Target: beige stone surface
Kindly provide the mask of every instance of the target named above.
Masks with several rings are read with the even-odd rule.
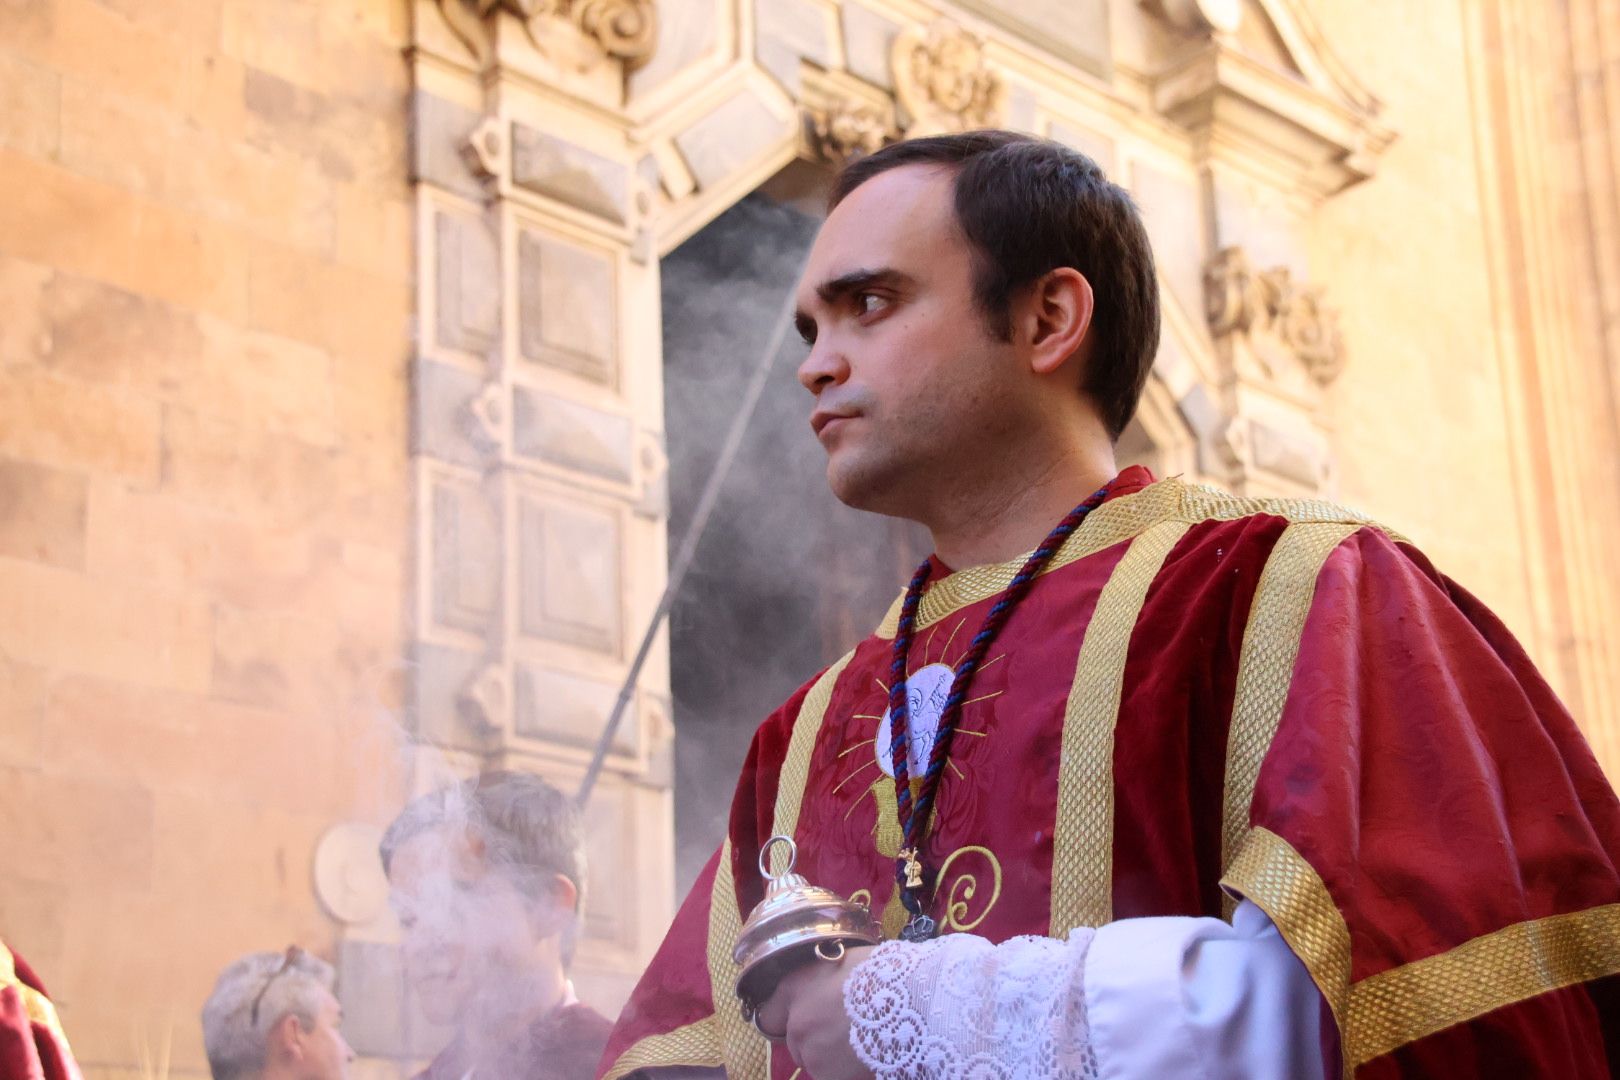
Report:
[[[0,144],[31,155],[48,157],[56,153],[59,147],[61,106],[61,81],[59,75],[24,58],[7,55],[0,58]]]
[[[1378,178],[1344,193],[1317,210],[1309,229],[1311,273],[1339,309],[1351,361],[1327,398],[1336,431],[1341,498],[1414,537],[1442,569],[1476,592],[1522,633],[1529,615],[1498,355],[1489,314],[1490,297],[1477,181],[1474,176],[1474,137],[1459,14],[1456,7],[1346,4],[1319,0],[1314,5],[1338,51],[1387,103],[1386,117],[1402,136],[1382,157]],[[1405,32],[1391,35],[1387,27],[1398,18]]]
[[[82,475],[28,463],[0,460],[0,554],[76,570],[83,566],[85,547],[86,483]]]
[[[398,804],[401,760],[397,724],[407,535],[406,375],[411,323],[411,226],[405,170],[405,0],[163,0],[24,0],[0,7],[0,416],[0,826],[21,869],[0,882],[0,932],[45,972],[87,1076],[139,1076],[140,1048],[173,1040],[173,1077],[207,1075],[195,1016],[220,966],[244,951],[299,942],[330,954],[336,930],[309,887],[309,859],[320,832],[341,819],[382,820]]]
[[[1313,5],[1337,50],[1387,102],[1386,117],[1402,136],[1380,162],[1379,176],[1322,206],[1308,227],[1313,271],[1339,307],[1352,361],[1330,397],[1344,496],[1414,535],[1440,566],[1497,610],[1575,713],[1611,774],[1620,773],[1620,701],[1613,672],[1620,666],[1620,591],[1607,568],[1620,536],[1620,398],[1612,373],[1620,349],[1591,314],[1620,280],[1605,259],[1601,223],[1612,220],[1613,161],[1594,170],[1582,164],[1620,137],[1612,116],[1579,110],[1576,86],[1599,90],[1602,42],[1583,39],[1581,4],[1554,18],[1513,24],[1527,12],[1511,3],[1422,8],[1317,0]],[[1403,19],[1401,35],[1381,29]],[[1583,77],[1571,57],[1591,65]]]
[[[44,724],[44,710],[47,688],[47,677],[43,668],[0,658],[0,763],[22,767],[37,767],[43,746]]]
[[[38,463],[108,472],[145,484],[155,483],[160,469],[161,412],[157,403],[95,384],[87,384],[59,377],[34,365],[9,368],[0,384],[0,413],[7,421],[0,429],[0,454]]]

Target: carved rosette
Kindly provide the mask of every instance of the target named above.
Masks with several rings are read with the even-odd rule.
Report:
[[[1341,373],[1346,357],[1337,313],[1323,302],[1320,289],[1295,282],[1286,266],[1257,272],[1242,247],[1229,247],[1218,253],[1205,269],[1206,312],[1213,334],[1219,339],[1242,335],[1262,362],[1274,359],[1279,350],[1292,357],[1318,386],[1327,386]]]
[[[987,66],[983,38],[943,19],[925,30],[911,27],[897,35],[891,57],[897,96],[906,116],[904,126],[909,137],[1001,126],[1004,93],[1000,78]]]
[[[570,14],[583,33],[597,41],[607,54],[623,62],[628,70],[646,62],[652,56],[656,42],[657,21],[653,0],[575,0],[571,5],[559,0],[559,6],[571,8]]]
[[[628,71],[643,64],[652,56],[656,43],[657,20],[654,0],[437,0],[446,23],[484,65],[489,62],[492,53],[490,23],[504,11],[523,21],[532,39],[541,46],[544,20],[557,17],[571,22],[583,36],[593,40],[605,55],[622,62]]]
[[[835,166],[839,166],[852,159],[876,151],[892,138],[893,132],[882,110],[869,103],[841,98],[822,105],[808,105],[805,111],[806,135],[815,156]]]

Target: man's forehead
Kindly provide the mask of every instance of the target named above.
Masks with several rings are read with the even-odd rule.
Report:
[[[390,876],[396,886],[404,880],[432,876],[463,878],[476,874],[481,867],[481,860],[465,826],[436,825],[413,834],[401,843],[392,855]]]
[[[886,171],[860,185],[834,208],[816,237],[800,287],[801,299],[810,301],[817,287],[850,274],[876,267],[892,267],[918,275],[927,268],[942,239],[953,231],[950,173],[938,166],[910,165]]]

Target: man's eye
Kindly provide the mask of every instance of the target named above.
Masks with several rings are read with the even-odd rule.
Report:
[[[860,293],[855,297],[857,309],[860,315],[869,315],[881,310],[885,302],[883,298],[873,293]]]

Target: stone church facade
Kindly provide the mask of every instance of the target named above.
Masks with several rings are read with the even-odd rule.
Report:
[[[1620,772],[1620,507],[1620,26],[1597,0],[1572,0],[1552,16],[1506,0],[1456,6],[1322,0],[175,0],[0,1],[0,655],[0,824],[15,853],[0,880],[0,935],[41,967],[90,1076],[134,1076],[170,1050],[173,1075],[206,1075],[194,1017],[215,970],[238,952],[300,940],[337,960],[364,1075],[390,1076],[434,1047],[399,993],[393,927],[373,858],[376,833],[406,794],[449,772],[515,766],[577,786],[664,586],[673,544],[661,261],[755,191],[807,206],[839,162],[899,137],[999,125],[1058,139],[1093,157],[1139,201],[1160,263],[1164,337],[1140,416],[1121,450],[1134,459],[1241,493],[1343,500],[1398,527],[1505,617],[1576,714],[1612,776]],[[590,807],[591,907],[575,976],[584,997],[615,1008],[662,934],[676,901],[674,707],[667,636],[641,671]]]

